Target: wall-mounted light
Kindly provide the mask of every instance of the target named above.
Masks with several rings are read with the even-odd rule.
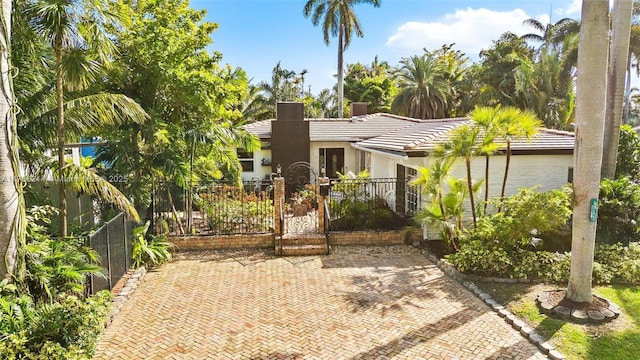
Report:
[[[282,172],[282,168],[280,164],[278,164],[276,168],[277,176],[280,177],[281,177]]]

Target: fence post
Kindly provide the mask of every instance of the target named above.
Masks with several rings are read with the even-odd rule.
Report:
[[[128,235],[127,220],[127,216],[123,214],[123,230],[124,228],[123,235],[123,241],[125,257],[125,274],[128,269],[129,271],[131,254],[130,253],[127,239]]]
[[[111,255],[110,234],[109,227],[109,223],[108,221],[105,225],[105,237],[106,241],[107,257],[107,267],[109,282],[109,289],[113,289],[112,276],[112,270]]]
[[[274,211],[273,215],[274,223],[274,230],[276,234],[281,234],[283,230],[280,227],[280,213],[282,209],[283,213],[285,210],[280,208],[283,203],[284,205],[285,191],[285,182],[284,178],[280,177],[273,178],[274,194]]]
[[[329,181],[330,181],[328,177],[320,177],[318,180],[318,185],[319,185],[316,189],[316,194],[318,206],[318,233],[323,234],[328,229],[324,229],[324,224],[325,217],[324,208],[324,199],[329,197],[327,192],[326,196],[321,190],[326,186],[328,190]],[[320,224],[323,225],[321,228]]]

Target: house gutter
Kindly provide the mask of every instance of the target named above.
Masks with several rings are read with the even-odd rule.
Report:
[[[403,160],[408,160],[410,156],[404,155],[400,155],[373,149],[362,147],[354,143],[351,143],[351,147],[357,150],[359,150],[373,153],[391,157],[396,158]]]

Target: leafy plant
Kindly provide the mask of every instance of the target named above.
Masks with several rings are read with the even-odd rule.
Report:
[[[468,233],[463,237],[463,241],[478,240],[486,244],[488,248],[498,247],[510,250],[529,247],[535,244],[534,238],[538,239],[546,234],[557,232],[565,226],[570,218],[571,212],[568,191],[564,190],[555,190],[547,192],[537,192],[535,188],[521,188],[517,194],[506,198],[502,201],[498,200],[493,202],[494,206],[501,207],[502,211],[495,214],[484,216],[479,219],[477,229]]]
[[[597,241],[600,243],[612,244],[618,242],[626,244],[637,239],[640,234],[640,191],[640,185],[636,184],[626,177],[613,180],[611,179],[602,179],[600,189],[597,228]]]
[[[636,132],[630,125],[625,124],[620,127],[620,136],[616,167],[616,178],[627,177],[635,181],[640,180],[640,138]]]
[[[148,234],[148,231],[150,224],[149,220],[143,226],[134,228],[133,230],[132,251],[132,256],[134,265],[136,268],[144,265],[149,266],[158,266],[171,260],[172,256],[171,251],[173,244],[168,241],[166,235],[154,235]]]
[[[46,225],[50,223],[50,217],[56,210],[47,206],[36,207],[31,208],[27,213],[25,261],[26,270],[25,281],[29,291],[35,299],[51,301],[62,294],[69,293],[79,295],[83,293],[85,283],[89,275],[96,275],[105,276],[103,268],[98,265],[99,259],[98,253],[85,244],[85,239],[79,238],[67,238],[63,239],[51,238],[46,232]]]
[[[90,298],[84,299],[75,296],[65,295],[59,298],[59,302],[49,303],[34,303],[32,299],[27,296],[16,297],[6,296],[0,296],[0,359],[82,359],[91,358],[95,349],[97,339],[103,328],[111,303],[111,294],[107,291],[103,291]]]

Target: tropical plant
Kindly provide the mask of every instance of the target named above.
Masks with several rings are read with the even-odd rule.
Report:
[[[411,181],[411,184],[420,186],[428,204],[417,212],[414,218],[416,222],[424,225],[431,224],[436,224],[440,226],[441,234],[442,238],[447,240],[449,248],[454,251],[459,251],[459,246],[458,241],[463,229],[462,222],[463,204],[464,200],[468,194],[467,185],[463,186],[461,180],[448,178],[448,174],[455,160],[453,157],[436,157],[429,168],[420,167],[416,178]],[[445,184],[449,185],[450,191],[445,191]]]
[[[500,198],[504,198],[506,190],[507,181],[511,157],[511,142],[516,139],[530,140],[539,130],[542,124],[538,118],[531,111],[523,111],[514,107],[504,107],[499,110],[499,122],[497,128],[497,136],[506,142],[506,156],[504,176],[503,178]]]
[[[578,33],[580,24],[576,20],[569,18],[564,18],[559,20],[553,24],[549,23],[545,25],[541,21],[531,18],[524,21],[524,24],[532,27],[539,32],[537,33],[528,33],[521,36],[522,39],[535,42],[540,44],[539,51],[542,49],[554,48],[557,50],[561,49],[564,40],[569,36]]]
[[[64,169],[65,165],[64,147],[65,143],[65,107],[64,94],[65,90],[77,90],[86,89],[96,78],[99,71],[99,64],[106,64],[108,60],[115,52],[115,45],[105,31],[105,27],[118,22],[115,14],[107,11],[105,4],[100,2],[77,0],[65,0],[54,2],[39,0],[27,11],[33,18],[38,34],[47,40],[51,45],[55,54],[55,74],[57,131],[58,169]],[[65,182],[59,180],[60,236],[65,238],[67,234],[67,216]]]
[[[60,301],[51,304],[35,303],[27,296],[14,297],[10,296],[0,296],[0,359],[12,360],[17,359],[80,359],[91,358],[94,352],[98,338],[104,328],[107,316],[111,303],[111,294],[107,291],[103,291],[88,299],[84,299],[73,296],[63,296]]]
[[[89,275],[105,276],[102,268],[98,264],[100,260],[96,251],[85,245],[84,238],[74,238],[60,239],[52,238],[47,232],[47,226],[51,224],[50,218],[58,210],[48,206],[37,206],[29,209],[26,216],[27,226],[26,232],[27,238],[25,257],[26,274],[24,281],[28,291],[34,299],[50,302],[56,300],[63,294],[73,294],[80,297],[84,291],[84,286]]]
[[[494,207],[501,208],[501,212],[483,216],[479,220],[477,229],[471,231],[463,238],[463,242],[472,241],[481,241],[489,248],[499,247],[508,251],[541,245],[532,240],[543,238],[547,235],[556,233],[565,227],[571,216],[571,210],[568,190],[557,190],[546,192],[538,192],[536,188],[522,188],[515,194],[502,200],[498,199],[492,201]]]
[[[424,55],[400,59],[400,67],[395,74],[396,80],[400,89],[393,101],[391,106],[392,112],[405,116],[422,119],[440,118],[444,117],[447,110],[450,91],[445,75],[445,69],[442,63],[435,58]]]
[[[483,153],[492,152],[491,148],[496,146],[489,141],[486,148],[481,151],[480,144],[483,138],[479,127],[474,126],[467,124],[463,124],[449,133],[449,138],[448,142],[439,146],[435,152],[437,156],[449,157],[454,159],[460,157],[464,158],[466,173],[467,194],[469,198],[474,229],[477,221],[477,213],[475,195],[479,189],[482,182],[473,182],[471,170],[471,162],[473,158]]]
[[[640,233],[640,185],[633,182],[628,178],[623,177],[616,179],[603,179],[600,186],[598,216],[596,238],[596,242],[610,244],[619,242],[625,245],[632,241],[637,240]]]
[[[331,37],[338,37],[338,67],[337,71],[338,77],[337,86],[338,102],[337,100],[338,114],[338,118],[343,116],[344,91],[343,86],[343,72],[344,70],[343,57],[344,50],[350,45],[352,34],[355,33],[359,38],[364,36],[359,20],[356,15],[353,8],[354,4],[370,4],[376,7],[380,7],[380,0],[307,0],[303,10],[304,17],[310,18],[314,26],[322,25],[322,29],[325,45],[329,45]]]
[[[629,177],[631,180],[636,181],[640,180],[640,138],[635,130],[629,125],[622,125],[620,129],[620,141],[618,149],[616,172],[616,178],[624,177]]]
[[[148,234],[150,223],[148,220],[144,226],[137,227],[133,229],[132,246],[132,253],[133,265],[137,268],[143,266],[152,267],[161,265],[171,260],[172,256],[171,251],[173,244],[169,242],[164,234],[156,235]]]

